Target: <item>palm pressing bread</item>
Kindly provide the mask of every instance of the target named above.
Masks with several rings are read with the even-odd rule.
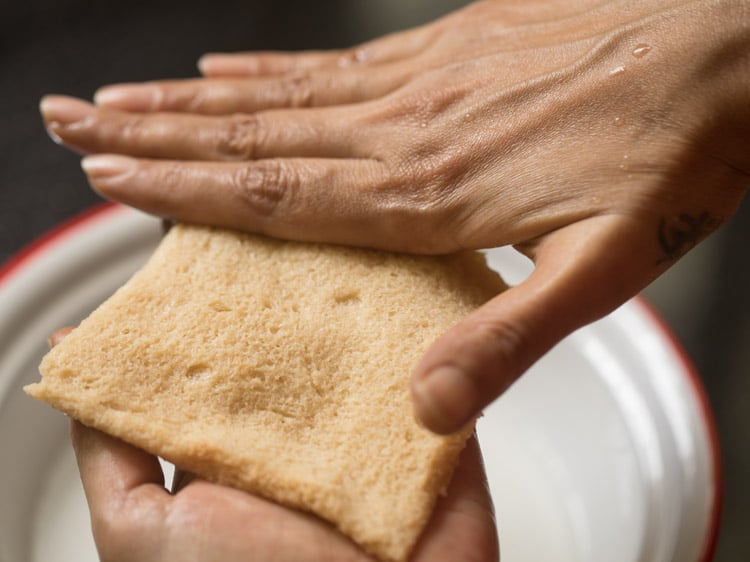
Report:
[[[423,352],[438,335],[503,288],[500,278],[488,269],[481,254],[467,253],[443,257],[417,257],[359,249],[282,241],[206,227],[177,225],[168,233],[148,263],[45,357],[40,367],[43,381],[26,387],[27,392],[88,425],[107,432],[212,481],[248,490],[283,504],[315,513],[333,524],[365,549],[383,560],[405,561],[429,517],[438,494],[445,489],[471,428],[446,438],[429,433],[414,420],[409,391],[409,375]]]

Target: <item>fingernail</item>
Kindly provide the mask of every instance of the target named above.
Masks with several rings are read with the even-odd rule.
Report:
[[[84,171],[91,180],[110,180],[120,177],[133,171],[136,165],[136,160],[132,158],[118,155],[95,155],[82,158],[81,165]]]
[[[212,70],[212,60],[214,56],[213,54],[205,54],[198,59],[197,64],[198,71],[202,74],[209,74]]]
[[[118,84],[120,85],[107,86],[100,89],[94,94],[94,100],[96,104],[130,111],[153,111],[159,106],[161,94],[159,88],[151,84]]]
[[[48,338],[48,344],[50,348],[54,348],[56,346],[74,329],[71,325],[67,327],[61,328],[52,333]]]
[[[452,366],[441,366],[414,381],[412,387],[416,415],[427,428],[437,433],[445,434],[456,431],[469,422],[474,413],[478,399],[476,386],[462,370]]]
[[[68,124],[83,121],[94,113],[95,109],[91,103],[75,98],[64,96],[50,95],[42,98],[39,105],[39,108],[45,122],[48,126],[56,124]]]

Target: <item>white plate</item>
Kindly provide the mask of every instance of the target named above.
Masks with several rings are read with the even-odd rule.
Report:
[[[717,446],[711,415],[697,378],[666,330],[642,300],[635,299],[602,320],[571,335],[534,366],[528,374],[486,412],[479,429],[497,513],[504,562],[704,562],[710,560],[718,526],[720,483]],[[37,366],[46,349],[46,337],[59,327],[76,323],[127,279],[148,256],[161,236],[160,221],[123,207],[106,204],[69,222],[34,243],[0,269],[0,562],[76,561],[96,560],[86,508],[67,436],[67,423],[63,416],[23,395],[21,386],[38,379]],[[512,283],[528,274],[529,264],[517,254],[506,248],[488,251],[490,262]]]

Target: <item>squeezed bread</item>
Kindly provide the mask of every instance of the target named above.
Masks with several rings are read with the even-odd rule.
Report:
[[[238,487],[292,507],[310,511],[331,522],[366,551],[386,561],[405,561],[430,515],[437,497],[446,487],[471,428],[452,436],[437,436],[422,428],[413,417],[409,388],[410,372],[435,337],[505,287],[480,254],[469,252],[443,257],[419,257],[335,246],[289,242],[213,228],[177,224],[168,233],[147,264],[45,357],[40,367],[42,382],[27,386],[25,391],[88,425],[122,439],[212,481]]]

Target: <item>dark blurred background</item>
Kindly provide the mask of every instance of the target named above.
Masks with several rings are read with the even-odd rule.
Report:
[[[320,49],[350,46],[385,33],[417,25],[469,2],[454,0],[378,0],[321,0],[314,2],[300,0],[196,2],[192,0],[109,1],[79,0],[0,0],[0,263],[49,228],[100,201],[88,188],[75,155],[53,145],[42,128],[36,107],[43,93],[60,93],[90,98],[98,86],[107,83],[196,76],[195,62],[204,52],[267,49]],[[738,216],[725,228],[695,250],[645,292],[666,319],[688,351],[703,378],[715,412],[722,443],[726,485],[723,520],[716,562],[742,562],[750,560],[750,538],[746,530],[750,516],[750,494],[745,480],[750,476],[750,345],[750,300],[743,294],[750,286],[750,262],[746,246],[750,239],[750,201],[746,201]]]

